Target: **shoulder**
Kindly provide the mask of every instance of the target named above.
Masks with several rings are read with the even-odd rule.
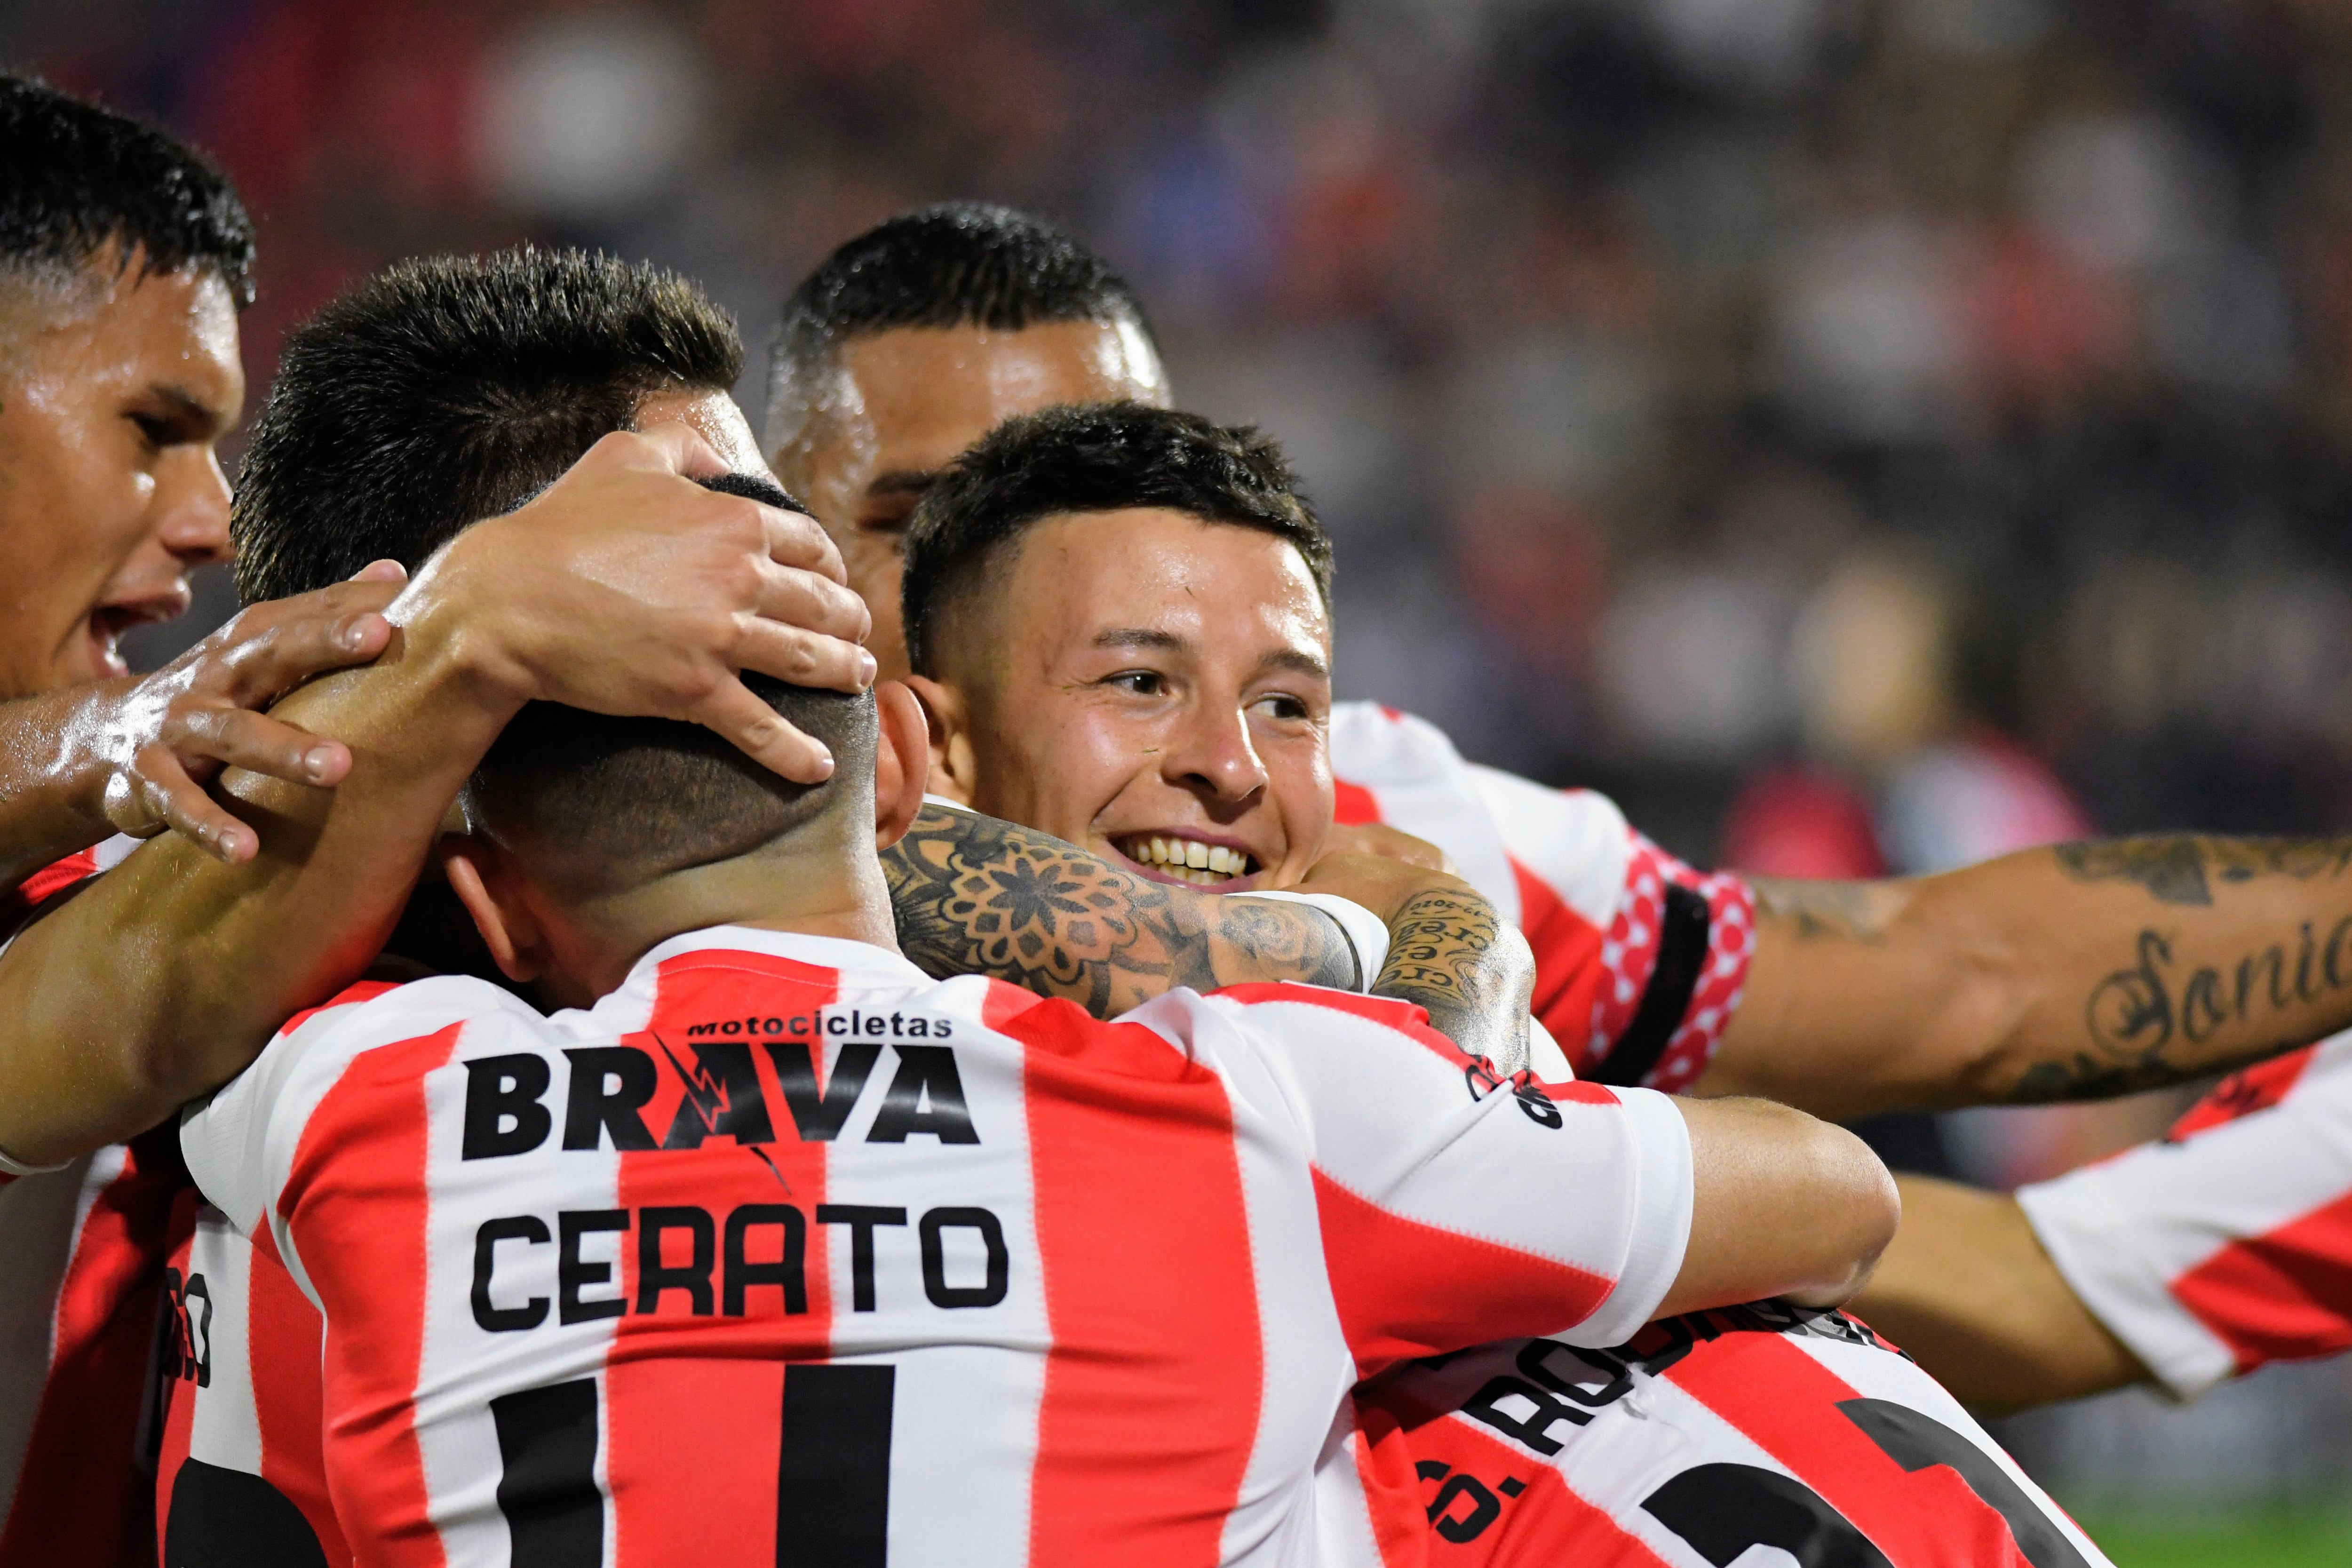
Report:
[[[1330,752],[1335,775],[1348,783],[1375,789],[1428,783],[1462,765],[1461,755],[1443,731],[1431,722],[1392,708],[1370,702],[1349,701],[1334,703],[1329,721]]]

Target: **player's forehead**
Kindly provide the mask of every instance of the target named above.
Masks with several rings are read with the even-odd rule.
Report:
[[[969,325],[894,329],[853,339],[838,351],[833,417],[817,423],[813,456],[861,461],[875,472],[935,472],[1005,419],[1063,404],[1132,399],[1165,403],[1166,373],[1136,325],[1080,321],[1041,324],[1010,331]]]
[[[110,247],[73,271],[0,274],[0,331],[12,341],[0,347],[0,365],[22,375],[44,374],[68,377],[83,385],[129,392],[167,388],[175,398],[215,416],[225,429],[241,409],[245,389],[236,311],[228,286],[209,269],[193,268],[151,273],[134,259],[126,267]]]
[[[1275,533],[1170,510],[1139,508],[1050,517],[1024,530],[1013,558],[994,575],[1001,585],[1000,615],[1005,631],[1058,659],[1083,658],[1098,650],[1126,648],[1193,665],[1244,674],[1277,659],[1296,666],[1301,656],[1328,669],[1330,620],[1306,560],[1293,544]]]

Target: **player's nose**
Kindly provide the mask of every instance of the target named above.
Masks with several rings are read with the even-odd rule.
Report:
[[[230,488],[213,447],[191,446],[172,451],[158,469],[156,500],[158,542],[187,568],[226,562],[231,558]]]
[[[1238,710],[1199,710],[1168,751],[1164,769],[1171,781],[1206,793],[1220,804],[1237,805],[1248,803],[1266,787],[1269,776],[1252,740],[1245,715]]]

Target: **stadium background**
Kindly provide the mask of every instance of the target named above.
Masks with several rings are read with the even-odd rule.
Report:
[[[1437,719],[1474,758],[1612,793],[1650,833],[1693,860],[1816,876],[1925,870],[2088,829],[2340,830],[2352,805],[2352,16],[2321,0],[715,0],[656,7],[365,0],[0,0],[0,59],[160,118],[222,159],[261,219],[260,300],[245,322],[257,400],[283,331],[359,273],[399,256],[534,239],[594,244],[678,267],[736,309],[755,352],[741,397],[759,420],[758,359],[782,290],[838,240],[900,206],[952,195],[999,198],[1055,217],[1114,258],[1143,291],[1186,405],[1270,427],[1302,466],[1341,544],[1339,686]],[[2126,1563],[2339,1561],[2352,1549],[2352,1367],[2266,1373],[2181,1414],[2135,1393],[2011,1423],[2003,1436]],[[2147,1136],[2177,1100],[2091,1110],[1976,1113],[1884,1134],[1909,1154],[2010,1185]],[[233,607],[216,574],[191,619],[140,644],[152,664]]]

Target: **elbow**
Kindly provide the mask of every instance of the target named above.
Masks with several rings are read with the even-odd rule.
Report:
[[[1846,1129],[1820,1122],[1814,1139],[1820,1241],[1815,1276],[1783,1294],[1804,1307],[1840,1306],[1862,1289],[1899,1228],[1902,1210],[1900,1194],[1893,1175],[1868,1145]]]

